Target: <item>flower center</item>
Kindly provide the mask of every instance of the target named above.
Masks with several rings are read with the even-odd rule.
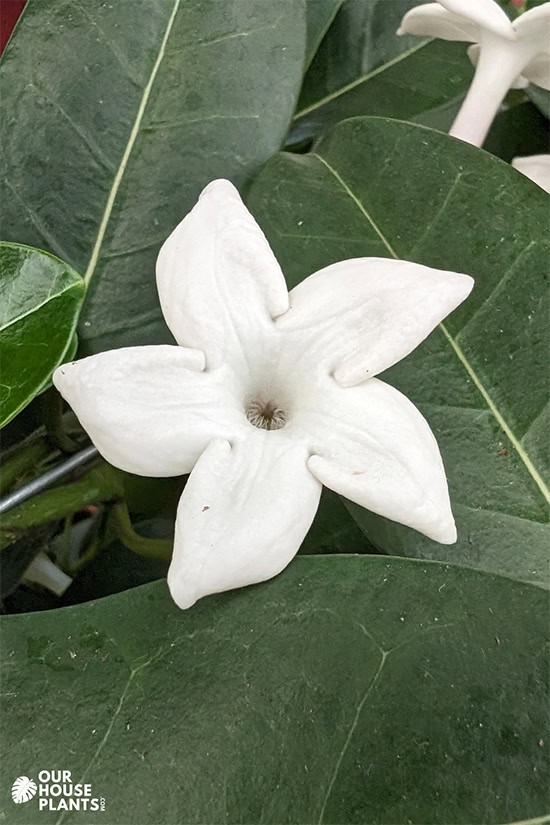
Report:
[[[248,405],[246,411],[247,418],[252,425],[258,428],[266,430],[274,430],[281,429],[287,423],[287,413],[274,401],[253,400]]]

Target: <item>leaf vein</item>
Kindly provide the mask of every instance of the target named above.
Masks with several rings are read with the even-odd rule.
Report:
[[[155,80],[165,55],[167,44],[181,0],[175,0],[162,42],[148,81],[145,87],[131,131],[123,154],[111,187],[90,259],[84,278],[86,284],[88,286],[94,274],[109,221],[122,180],[124,176],[127,164],[138,136],[145,111]]]
[[[327,804],[331,794],[339,772],[341,765],[357,727],[362,710],[372,691],[378,682],[389,653],[388,651],[381,651],[381,659],[377,669],[357,707],[355,715],[340,753],[335,765],[331,779],[327,788],[321,809],[318,821],[318,825],[322,825]]]
[[[472,322],[495,296],[509,277],[514,271],[518,263],[526,253],[535,245],[535,241],[531,240],[518,254],[514,260],[503,274],[498,282],[472,314],[461,328],[456,334],[456,339],[461,338],[466,330]]]
[[[331,102],[344,94],[388,69],[398,64],[411,55],[427,46],[433,39],[429,39],[422,42],[399,55],[364,75],[343,86],[312,104],[297,112],[293,118],[293,122]]]

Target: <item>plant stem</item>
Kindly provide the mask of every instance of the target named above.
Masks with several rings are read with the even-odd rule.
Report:
[[[120,472],[105,462],[101,461],[90,469],[79,479],[71,483],[48,490],[21,504],[3,516],[0,531],[0,549],[13,541],[25,530],[52,521],[65,518],[91,504],[117,500],[123,497],[124,492]]]
[[[121,500],[112,507],[110,515],[110,525],[115,535],[127,548],[144,557],[168,560],[172,557],[173,543],[171,540],[161,539],[152,539],[139,535],[133,528],[126,503]]]
[[[65,430],[63,419],[63,399],[55,387],[50,387],[44,394],[44,419],[47,433],[52,444],[63,452],[71,453],[77,451],[80,446],[69,436]]]
[[[39,439],[34,439],[27,444],[23,444],[19,450],[10,458],[3,462],[0,477],[0,495],[4,495],[7,492],[31,470],[37,466],[51,451],[51,449],[43,437]]]

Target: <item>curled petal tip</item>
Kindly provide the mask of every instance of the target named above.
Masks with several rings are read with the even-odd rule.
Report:
[[[475,284],[475,280],[472,276],[465,274],[460,274],[461,279],[462,279],[464,299],[470,294]]]
[[[240,196],[235,186],[228,180],[223,178],[221,179],[216,179],[210,182],[202,191],[199,197],[199,199],[212,195],[237,196],[240,201]]]
[[[57,367],[52,376],[52,381],[57,390],[62,394],[64,389],[68,386],[74,374],[74,369],[76,365],[76,362],[68,362]]]
[[[427,529],[421,530],[427,537],[441,544],[448,545],[456,544],[457,538],[457,529],[447,492],[446,501],[436,504],[432,500],[428,506],[428,510],[431,516],[429,525]]]
[[[169,590],[172,598],[175,603],[180,609],[185,610],[191,608],[197,601],[201,597],[197,595],[195,591],[188,588],[185,583],[180,580],[180,577],[175,575],[169,569],[167,580]]]
[[[448,522],[442,523],[436,535],[435,540],[442,544],[448,545],[455,544],[457,540],[457,531],[454,519],[451,518]]]

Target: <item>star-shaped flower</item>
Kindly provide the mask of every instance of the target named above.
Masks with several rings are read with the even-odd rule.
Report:
[[[550,90],[550,3],[545,3],[522,14],[511,22],[495,0],[439,0],[439,2],[419,5],[406,14],[397,33],[419,35],[473,43],[467,52],[476,67],[475,77],[459,113],[449,133],[477,146],[482,145],[493,120],[508,90],[513,87],[523,88],[530,82]]]
[[[474,284],[470,276],[436,270],[415,263],[365,257],[336,263],[314,274],[288,293],[281,270],[263,234],[229,181],[211,183],[162,247],[157,264],[157,285],[165,318],[179,346],[157,345],[108,351],[58,368],[53,379],[104,457],[120,469],[146,476],[172,476],[191,473],[178,508],[173,557],[167,580],[175,602],[184,609],[205,595],[267,580],[280,572],[296,553],[314,518],[323,484],[372,511],[412,527],[441,542],[454,543],[456,536],[443,465],[435,438],[424,418],[408,399],[375,376],[411,352],[443,318],[464,300]]]

